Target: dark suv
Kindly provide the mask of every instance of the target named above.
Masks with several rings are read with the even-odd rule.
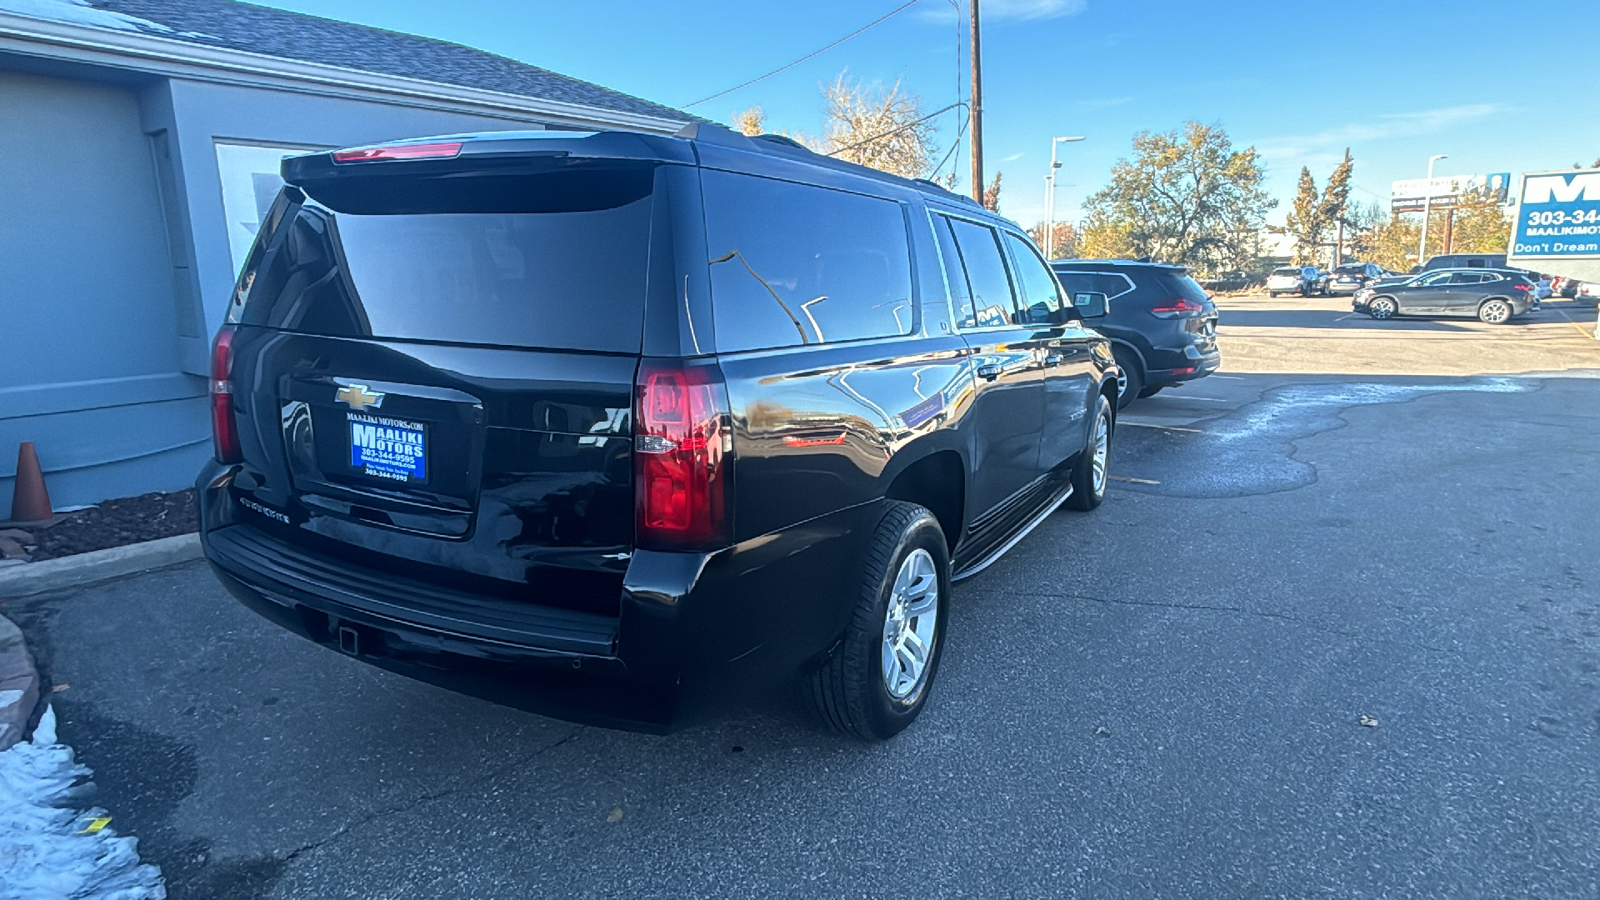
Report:
[[[1108,343],[1081,321],[1105,306],[1101,296],[1066,305],[1044,260],[1016,226],[947,191],[816,155],[794,144],[698,125],[673,138],[622,132],[490,134],[431,139],[294,157],[242,273],[213,357],[214,459],[200,476],[203,548],[224,584],[250,608],[293,631],[375,665],[489,699],[579,721],[662,732],[726,703],[730,695],[805,679],[817,707],[836,728],[871,740],[890,737],[922,709],[943,648],[951,582],[983,569],[1063,503],[1090,510],[1103,498],[1117,377]]]
[[[1050,264],[1070,297],[1086,291],[1106,294],[1111,305],[1106,316],[1094,320],[1093,327],[1110,339],[1121,376],[1119,408],[1125,407],[1137,397],[1148,397],[1165,388],[1208,375],[1220,368],[1221,356],[1216,340],[1217,306],[1183,266],[1128,260],[1055,260]]]

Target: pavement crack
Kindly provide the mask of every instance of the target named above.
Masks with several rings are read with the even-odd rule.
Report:
[[[572,732],[553,742],[543,746],[504,766],[498,767],[472,780],[447,788],[422,794],[406,802],[375,811],[339,827],[326,838],[308,843],[294,849],[282,858],[285,870],[300,857],[313,853],[340,840],[346,835],[380,819],[409,812],[422,806],[471,789],[500,776],[509,771],[524,767],[539,757],[575,740],[588,726],[577,726]]]
[[[1086,601],[1103,604],[1208,612],[1218,612],[1257,617],[1285,622],[1323,633],[1349,639],[1379,642],[1435,653],[1450,653],[1448,648],[1411,642],[1329,627],[1305,618],[1285,613],[1253,609],[1241,606],[1214,605],[1111,598],[1077,594],[1009,591],[992,589],[972,588],[970,592]]]

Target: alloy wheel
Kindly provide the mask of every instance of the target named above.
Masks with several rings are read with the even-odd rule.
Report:
[[[1110,423],[1108,416],[1103,412],[1097,418],[1095,429],[1091,479],[1092,489],[1097,497],[1103,495],[1106,488]]]
[[[892,699],[903,701],[914,696],[925,683],[933,648],[940,596],[940,585],[935,563],[928,551],[919,547],[906,556],[895,578],[884,622],[881,661],[881,671],[885,686]]]

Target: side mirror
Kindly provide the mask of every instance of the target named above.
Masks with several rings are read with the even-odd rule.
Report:
[[[1080,316],[1086,319],[1106,316],[1110,312],[1109,300],[1106,294],[1099,292],[1078,292],[1073,294],[1073,306]]]

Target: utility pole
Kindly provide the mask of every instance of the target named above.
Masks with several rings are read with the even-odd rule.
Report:
[[[970,0],[970,30],[971,100],[969,118],[972,193],[975,200],[982,206],[984,195],[982,144],[981,61],[979,7],[979,0]]]
[[[1453,247],[1453,232],[1455,207],[1449,207],[1447,213],[1444,254],[1448,254],[1452,253]]]

